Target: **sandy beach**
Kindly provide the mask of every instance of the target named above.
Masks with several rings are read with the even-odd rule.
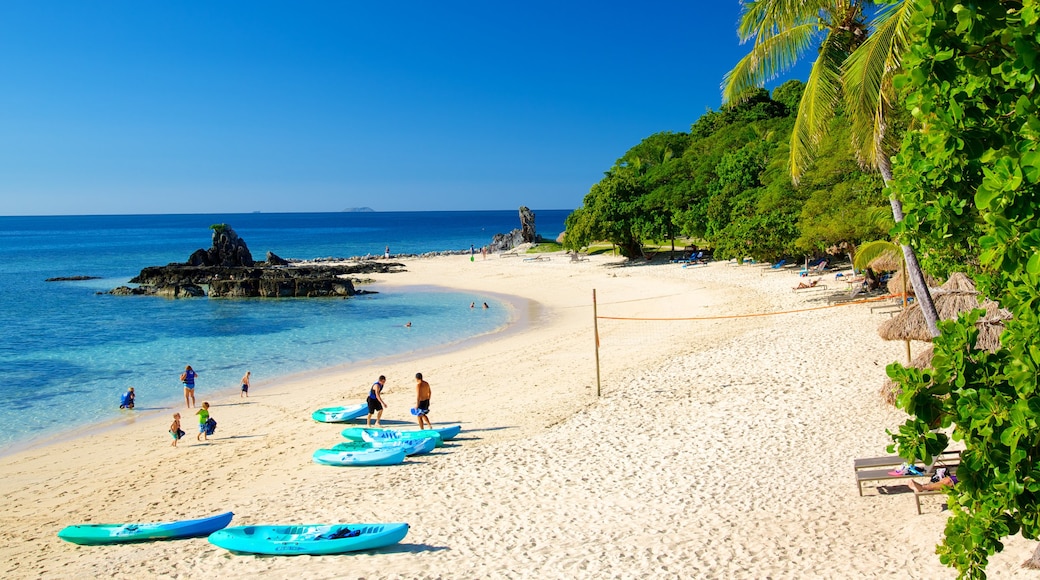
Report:
[[[197,399],[210,401],[219,430],[208,443],[195,442],[194,410],[179,408],[140,412],[135,420],[0,458],[0,575],[4,578],[197,578],[202,576],[296,578],[731,578],[954,577],[933,552],[947,517],[942,496],[926,497],[921,516],[906,485],[869,486],[860,498],[852,474],[852,458],[885,455],[887,436],[904,418],[878,396],[886,365],[903,357],[904,345],[880,340],[875,328],[888,317],[864,304],[818,309],[847,286],[830,274],[816,288],[796,291],[797,271],[723,262],[688,268],[657,261],[630,265],[606,255],[575,263],[559,252],[547,260],[457,256],[405,260],[405,273],[378,276],[372,288],[383,293],[425,286],[459,288],[500,298],[515,311],[511,328],[449,347],[274,382],[255,375],[249,399],[241,399],[231,385],[207,385],[201,368]],[[200,539],[105,547],[76,546],[57,539],[59,529],[77,523],[154,522],[200,517],[230,510],[236,514],[232,525],[382,521],[410,523],[411,531],[400,545],[379,551],[339,556],[258,557],[233,555]],[[443,448],[395,467],[335,468],[311,463],[313,450],[336,444],[344,425],[315,423],[309,413],[320,407],[361,402],[377,375],[387,375],[385,424],[411,427],[415,372],[422,372],[433,388],[431,418],[434,424],[462,423],[463,433]],[[987,568],[993,578],[1036,578],[1038,573],[1018,568],[1036,545],[1015,536]],[[595,288],[599,317],[674,319],[653,321],[600,319],[601,396],[597,397],[592,295]],[[181,411],[187,437],[174,449],[166,432],[173,411]]]

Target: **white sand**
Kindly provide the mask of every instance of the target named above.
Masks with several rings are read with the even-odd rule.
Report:
[[[903,344],[881,342],[875,328],[886,318],[863,305],[748,318],[643,322],[600,320],[603,397],[596,398],[591,296],[597,289],[600,316],[686,318],[815,308],[842,285],[793,292],[800,279],[789,271],[722,263],[685,269],[673,264],[622,265],[602,256],[576,265],[558,253],[548,262],[491,256],[485,261],[451,257],[407,261],[407,273],[384,276],[376,289],[432,284],[510,296],[522,324],[441,352],[421,353],[276,383],[255,377],[250,399],[207,397],[203,381],[198,394],[212,403],[219,433],[208,444],[194,442],[194,415],[181,408],[188,437],[173,449],[166,431],[173,408],[113,429],[0,458],[0,578],[280,577],[287,578],[736,578],[953,577],[933,553],[946,519],[942,495],[924,498],[925,515],[916,515],[912,493],[895,484],[883,496],[872,486],[859,498],[850,467],[853,458],[885,454],[886,430],[902,423],[901,413],[879,400],[885,365],[902,357]],[[408,521],[412,530],[400,546],[376,552],[324,557],[237,557],[200,539],[105,547],[82,547],[59,541],[55,532],[69,524],[165,521],[203,516],[233,510],[236,524]],[[312,464],[311,451],[337,443],[342,425],[315,424],[309,414],[317,407],[358,402],[379,373],[388,375],[387,423],[410,425],[416,371],[422,371],[433,387],[431,419],[436,423],[462,422],[465,431],[447,447],[398,467],[336,468]],[[1036,544],[1014,537],[988,567],[991,577],[1037,577],[1018,567]]]

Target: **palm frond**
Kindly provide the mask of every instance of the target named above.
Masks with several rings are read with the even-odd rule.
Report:
[[[915,2],[903,0],[886,6],[879,11],[873,22],[874,32],[844,63],[842,77],[845,88],[846,112],[853,124],[853,134],[858,136],[857,153],[872,166],[876,166],[879,156],[888,154],[894,147],[893,140],[886,130],[885,120],[892,106],[891,79],[901,67],[901,59],[908,47],[908,32],[911,18],[917,10]]]
[[[814,24],[803,24],[773,35],[762,41],[756,43],[750,52],[738,62],[736,66],[724,76],[722,85],[724,102],[737,102],[752,90],[761,86],[788,70],[811,48],[819,28]]]
[[[892,261],[896,263],[901,263],[903,258],[901,248],[896,244],[892,242],[884,240],[879,240],[864,243],[859,246],[853,258],[853,267],[857,270],[864,270],[873,262],[879,258],[884,258]]]
[[[742,3],[743,11],[738,28],[738,36],[743,44],[754,38],[758,42],[763,42],[789,28],[816,21],[821,10],[835,0],[750,0]]]
[[[821,138],[826,132],[827,125],[834,116],[841,94],[841,65],[846,55],[833,33],[826,38],[821,46],[819,57],[814,63],[804,89],[792,133],[790,155],[790,172],[795,183],[815,159]]]

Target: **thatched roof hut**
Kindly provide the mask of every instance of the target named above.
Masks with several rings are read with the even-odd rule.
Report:
[[[978,294],[971,280],[963,273],[954,273],[947,282],[937,289],[930,289],[940,320],[955,319],[959,314],[979,307]],[[881,325],[877,331],[883,340],[910,340],[931,341],[932,337],[928,330],[924,317],[920,309],[919,303],[916,302]]]
[[[933,296],[940,319],[954,319],[961,313],[981,307],[987,312],[975,322],[979,331],[974,348],[994,352],[1000,348],[1000,336],[1004,328],[1004,323],[1012,318],[1011,312],[992,300],[984,300],[980,306],[974,285],[968,277],[960,273],[954,273],[942,287],[933,290]],[[914,340],[931,341],[918,304],[914,304],[895,317],[883,323],[879,329],[879,333],[885,340]],[[927,368],[931,366],[933,351],[932,345],[928,345],[912,359],[908,366],[914,368]],[[899,391],[897,385],[891,379],[887,379],[881,389],[882,398],[890,404],[894,404]]]
[[[922,369],[930,367],[933,355],[933,348],[930,344],[919,352],[911,361],[908,367]],[[890,378],[886,378],[880,392],[883,400],[891,405],[895,405],[895,401],[900,392],[898,385]]]
[[[903,284],[903,271],[896,271],[889,279],[887,286],[889,293],[899,295],[904,291]],[[938,286],[938,281],[929,275],[924,273],[925,282],[930,289]],[[907,294],[911,296],[915,295],[915,291],[909,281],[907,281],[906,288]]]

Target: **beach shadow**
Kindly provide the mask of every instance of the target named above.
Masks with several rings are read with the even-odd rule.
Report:
[[[228,440],[258,438],[266,437],[266,434],[257,434],[255,435],[235,435],[217,438],[215,439],[209,439],[208,442],[218,442]]]
[[[212,404],[209,406],[213,407],[227,407],[234,406],[249,405],[254,403],[248,401],[244,401],[240,402],[230,403]]]
[[[496,431],[503,430],[513,429],[518,428],[515,426],[500,426],[496,427],[493,427],[477,429],[463,429],[462,433],[464,433],[467,435],[471,435],[476,433]],[[456,437],[452,440],[466,440],[467,438]]]
[[[912,495],[913,491],[909,485],[892,485],[890,486],[880,486],[876,488],[880,495],[893,495],[911,493]]]
[[[435,552],[450,550],[450,548],[446,546],[436,546],[425,544],[411,544],[399,543],[394,546],[378,550],[378,552],[414,553]]]

